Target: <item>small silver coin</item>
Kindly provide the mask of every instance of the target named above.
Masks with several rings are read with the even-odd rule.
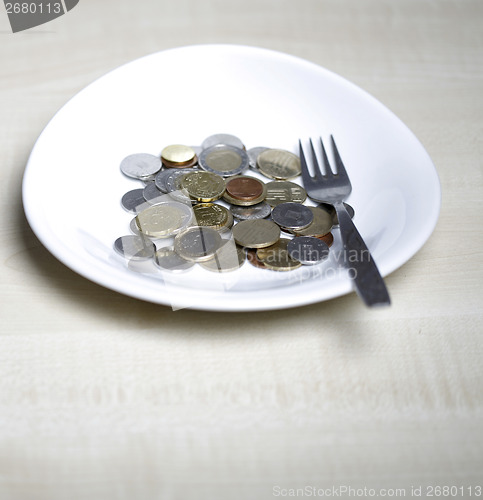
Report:
[[[170,174],[166,178],[165,185],[168,193],[172,193],[174,191],[178,191],[181,189],[180,182],[180,178],[189,173],[194,172],[199,172],[199,170],[194,168],[176,169],[172,168]]]
[[[222,243],[222,239],[220,235],[216,230],[206,227],[192,227],[181,233],[176,236],[174,242],[174,248],[177,254],[187,260],[195,262],[201,262],[210,259],[220,247]]]
[[[146,201],[151,204],[154,204],[162,200],[163,196],[165,197],[165,194],[160,191],[157,187],[154,181],[150,181],[146,186],[143,191],[143,196]]]
[[[134,235],[141,235],[141,234],[138,227],[136,223],[136,217],[134,217],[130,222],[129,227],[131,231]]]
[[[159,172],[155,177],[154,181],[156,186],[161,192],[166,193],[168,192],[166,186],[166,181],[169,176],[172,172],[172,169],[167,169]]]
[[[155,180],[156,175],[151,175],[144,177],[140,178],[141,181],[146,185]]]
[[[233,239],[227,239],[215,253],[211,259],[199,263],[203,268],[213,272],[231,272],[237,270],[243,265],[246,259],[246,254],[244,248],[236,245]]]
[[[314,215],[308,207],[298,203],[292,202],[288,202],[277,205],[272,211],[272,220],[281,227],[289,229],[302,229],[308,226],[313,220]]]
[[[233,135],[229,134],[215,134],[208,137],[202,142],[201,147],[203,150],[217,145],[229,145],[233,146],[237,148],[244,149],[245,147],[242,141],[237,137]]]
[[[269,216],[271,212],[271,208],[269,204],[265,202],[262,202],[255,205],[249,206],[241,206],[231,205],[230,210],[234,218],[238,220],[263,219]]]
[[[180,256],[175,252],[173,247],[162,247],[155,252],[154,258],[154,262],[160,269],[175,273],[185,271],[194,266],[194,262],[186,260]]]
[[[185,168],[183,169],[172,169],[171,174],[167,177],[165,182],[167,191],[170,196],[175,200],[182,203],[191,204],[196,204],[196,200],[192,200],[189,195],[186,189],[182,188],[181,183],[183,177],[189,173],[195,172],[199,172],[199,169],[189,168]]]
[[[288,244],[287,249],[288,252],[291,257],[305,265],[314,265],[327,259],[329,255],[329,248],[327,244],[318,238],[301,236],[293,238]]]
[[[249,157],[249,167],[254,170],[258,170],[257,161],[259,154],[268,149],[270,149],[266,147],[255,147],[248,150],[247,149],[247,153]]]
[[[134,260],[146,260],[151,258],[154,256],[156,249],[155,245],[148,239],[142,236],[136,235],[128,235],[117,238],[114,244],[114,248],[119,254],[127,259]]]
[[[151,154],[139,153],[130,155],[123,159],[120,165],[121,172],[129,177],[139,179],[144,179],[159,172],[162,166],[160,158]]]
[[[140,188],[129,191],[123,195],[121,200],[121,204],[126,211],[136,214],[140,211],[145,208],[147,204],[143,194],[145,190]]]
[[[249,167],[249,159],[248,154],[244,150],[234,146],[228,145],[217,145],[204,149],[198,158],[198,164],[200,168],[206,171],[212,172],[225,177],[238,175],[244,172]]]

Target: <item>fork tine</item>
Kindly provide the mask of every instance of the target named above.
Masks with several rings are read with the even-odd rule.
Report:
[[[307,187],[314,183],[314,179],[311,175],[308,169],[307,163],[302,145],[300,138],[299,140],[299,152],[301,167],[301,171],[304,185],[307,190]]]
[[[331,134],[331,138],[333,153],[337,168],[337,174],[341,176],[342,177],[347,177],[347,173],[346,170],[339,153],[334,139],[332,135]]]
[[[322,152],[322,157],[324,165],[325,171],[325,175],[328,176],[335,174],[331,168],[323,142],[322,138],[320,136],[320,141]]]
[[[312,140],[311,138],[310,141],[310,145],[312,153],[314,169],[314,174],[316,179],[319,181],[323,180],[324,174],[320,167],[316,153]]]

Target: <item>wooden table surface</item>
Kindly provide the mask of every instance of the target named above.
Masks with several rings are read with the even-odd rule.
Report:
[[[432,493],[428,486],[453,486],[453,498],[474,498],[483,482],[482,200],[483,172],[483,3],[478,0],[238,0],[175,1],[82,0],[67,15],[33,29],[12,35],[3,6],[0,13],[0,238],[0,496],[1,500],[222,499],[265,499],[294,496],[326,496],[336,490],[343,499],[352,497],[349,488],[404,489],[407,497]],[[442,184],[443,200],[437,228],[419,253],[386,279],[394,302],[390,309],[366,310],[354,294],[319,304],[289,310],[259,313],[213,313],[171,309],[129,298],[94,284],[65,267],[40,244],[25,220],[21,196],[22,175],[32,146],[52,115],[85,85],[122,64],[162,49],[200,43],[233,43],[265,47],[302,57],[336,72],[369,92],[398,115],[419,138],[434,162]]]

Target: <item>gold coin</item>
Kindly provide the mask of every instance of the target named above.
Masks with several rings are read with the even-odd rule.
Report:
[[[188,162],[178,163],[174,162],[170,162],[164,159],[162,159],[162,165],[168,169],[176,168],[177,169],[189,169],[192,167],[196,166],[198,162],[198,159],[196,155],[193,159]]]
[[[170,145],[164,148],[161,153],[161,158],[169,163],[174,164],[182,164],[187,163],[193,160],[196,155],[195,151],[191,147],[183,145],[176,144],[174,145]]]
[[[212,203],[201,203],[194,206],[193,209],[194,214],[197,225],[203,227],[209,227],[218,230],[224,229],[233,224],[233,217],[228,209],[220,205]]]
[[[296,177],[301,174],[301,167],[299,157],[291,152],[279,149],[268,149],[259,154],[257,160],[257,164],[260,172],[271,179],[284,180]]]
[[[225,181],[221,176],[210,172],[203,172],[195,172],[189,173],[182,178],[181,185],[182,188],[186,189],[190,197],[201,202],[210,202],[219,199],[225,191]]]
[[[208,270],[215,272],[229,272],[234,271],[239,268],[244,264],[246,257],[244,249],[235,244],[234,239],[229,239],[217,250],[212,258],[201,263],[201,266]]]
[[[287,181],[271,181],[266,184],[266,193],[265,200],[273,207],[283,203],[289,202],[302,203],[307,199],[307,193],[303,187],[293,182]]]
[[[260,248],[269,246],[275,243],[280,238],[280,229],[274,222],[263,219],[259,219],[255,220],[248,220],[242,221],[235,225],[233,229],[233,235],[235,240],[239,245],[250,248]]]
[[[266,268],[278,271],[290,271],[296,269],[301,266],[301,262],[292,258],[289,254],[287,248],[288,244],[291,240],[285,238],[281,238],[274,244],[265,248],[261,248],[257,250],[257,256],[260,261],[265,264]]]
[[[160,238],[171,236],[185,227],[190,223],[192,216],[191,209],[182,203],[171,202],[169,203],[162,203],[149,207],[138,214],[135,219],[137,227],[141,233],[149,237]]]
[[[311,210],[314,216],[312,223],[304,229],[296,230],[293,232],[298,236],[322,236],[330,232],[332,228],[333,224],[333,218],[329,213],[322,209],[318,207],[306,207]]]

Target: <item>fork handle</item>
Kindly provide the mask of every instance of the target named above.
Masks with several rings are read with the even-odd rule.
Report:
[[[342,202],[336,202],[334,205],[338,217],[343,246],[344,263],[349,269],[349,273],[354,282],[357,293],[367,306],[373,306],[390,305],[390,298],[386,287],[382,277],[371,254]]]

